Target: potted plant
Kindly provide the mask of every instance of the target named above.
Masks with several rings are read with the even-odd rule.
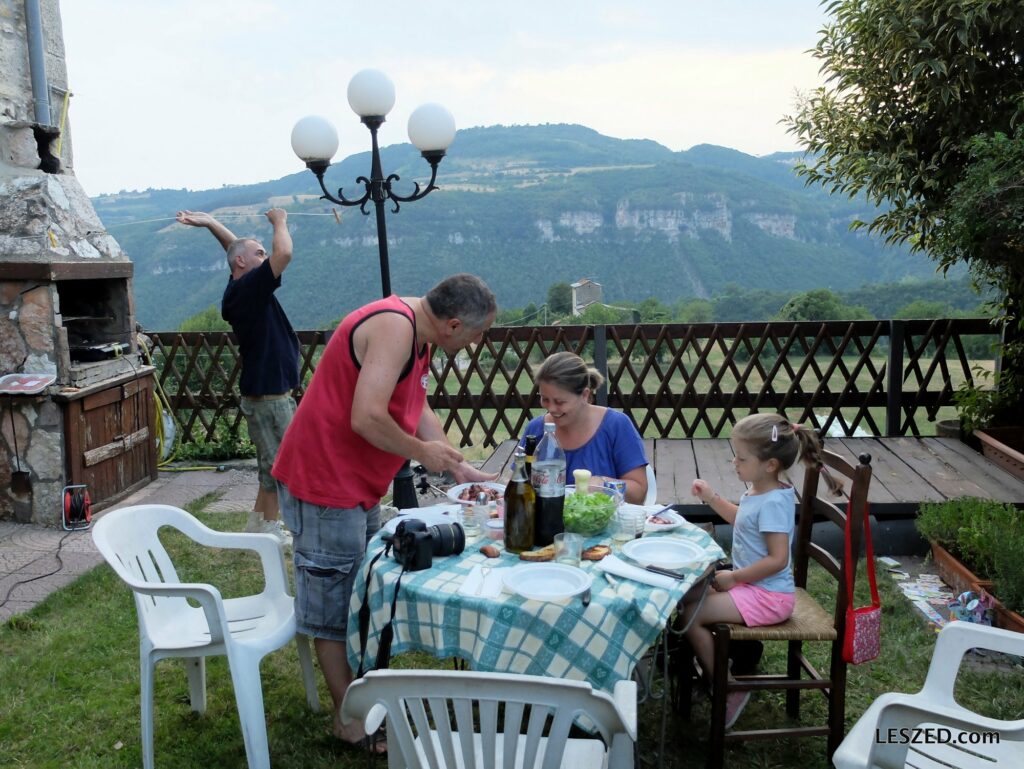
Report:
[[[939,503],[926,503],[921,505],[916,523],[919,532],[929,540],[937,570],[942,578],[957,594],[970,590],[976,592],[986,590],[996,597],[996,625],[1024,632],[1024,620],[1018,612],[1024,609],[1024,513],[1012,505],[977,498],[965,497]]]
[[[997,426],[1000,416],[1020,406],[1024,393],[1021,376],[1012,376],[1005,372],[999,372],[995,374],[976,368],[979,380],[992,379],[993,387],[985,389],[965,382],[954,395],[962,429],[976,438],[985,457],[1018,478],[1024,480],[1024,426]]]

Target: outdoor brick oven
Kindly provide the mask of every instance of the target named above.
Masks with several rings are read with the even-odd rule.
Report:
[[[152,367],[145,365],[136,342],[135,317],[131,288],[133,265],[103,226],[72,170],[68,135],[32,108],[40,98],[29,56],[31,18],[25,18],[29,3],[0,0],[0,10],[11,26],[0,55],[0,394],[0,520],[28,521],[61,526],[64,487],[85,484],[95,508],[103,507],[156,478],[155,414]],[[67,90],[57,2],[43,0],[36,36],[42,33],[47,91],[60,94]],[[8,394],[1,377],[14,374],[34,374],[55,381],[37,394]]]

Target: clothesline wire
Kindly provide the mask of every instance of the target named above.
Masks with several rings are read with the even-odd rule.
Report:
[[[133,225],[163,221],[176,221],[176,217],[159,217],[149,219],[130,221],[106,226],[105,230]],[[228,219],[261,218],[265,214],[224,214],[216,216],[218,220]],[[49,231],[36,234],[21,236],[3,235],[3,239],[16,240],[28,240],[47,237]],[[338,217],[335,212],[322,213],[302,212],[289,212],[289,217],[298,216],[333,216],[337,221]],[[91,231],[86,234],[95,234],[102,231]]]
[[[158,217],[155,218],[125,222],[109,225],[105,228],[109,230],[113,228],[162,221],[176,221],[176,217]],[[253,214],[218,214],[216,218],[219,220],[228,219],[256,218],[261,218],[265,215],[261,213],[255,213]],[[331,216],[337,218],[333,212],[327,213],[295,212],[289,212],[289,217],[296,216]]]

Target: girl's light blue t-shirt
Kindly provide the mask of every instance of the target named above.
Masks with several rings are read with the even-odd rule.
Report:
[[[630,471],[648,464],[644,451],[643,441],[632,422],[623,413],[607,408],[603,420],[592,438],[585,444],[575,449],[565,449],[567,468],[567,478],[571,478],[575,469],[588,469],[592,474],[620,478]],[[543,435],[544,415],[530,420],[519,445],[524,445],[526,436],[533,435],[540,439]]]
[[[791,593],[796,591],[791,566],[792,554],[791,550],[795,526],[795,491],[791,486],[756,495],[744,494],[740,501],[736,518],[733,525],[732,561],[735,569],[744,568],[768,556],[764,533],[787,533],[789,555],[786,567],[777,573],[752,583],[770,591]]]

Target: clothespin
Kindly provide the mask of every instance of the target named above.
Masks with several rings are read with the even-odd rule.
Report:
[[[334,217],[336,221],[340,226],[341,222],[341,218],[337,208],[333,208],[335,209],[332,209]]]

